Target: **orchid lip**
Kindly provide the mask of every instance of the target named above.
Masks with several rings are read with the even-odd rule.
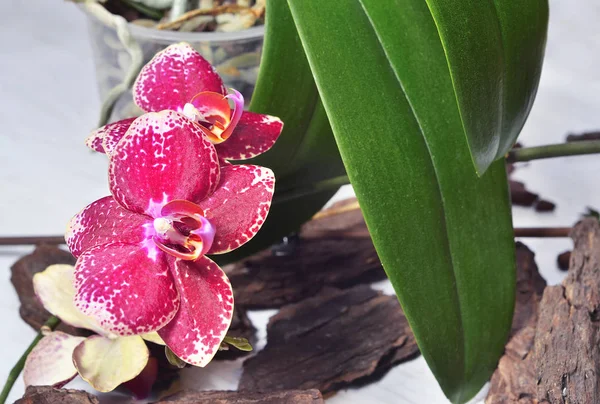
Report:
[[[155,234],[152,238],[157,247],[163,251],[171,255],[184,260],[195,260],[210,250],[214,239],[215,229],[213,225],[204,217],[204,213],[200,207],[188,201],[180,200],[176,200],[168,203],[161,209],[161,216],[154,219],[153,224]]]
[[[201,126],[206,137],[211,143],[216,144],[222,143],[230,137],[239,122],[243,112],[244,106],[244,99],[243,95],[234,89],[230,89],[232,93],[225,95],[208,91],[201,92],[195,95],[190,102],[183,107],[182,113],[187,117]],[[228,100],[232,101],[235,106],[232,112]]]

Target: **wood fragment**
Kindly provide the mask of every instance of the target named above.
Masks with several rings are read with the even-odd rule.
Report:
[[[304,225],[298,238],[288,251],[278,251],[267,250],[247,259],[224,268],[233,286],[236,304],[249,308],[276,308],[314,295],[327,286],[346,288],[359,284],[382,280],[386,277],[370,238],[360,210],[356,209],[345,210],[344,206],[354,203],[354,198],[335,205],[318,218],[311,221]],[[350,232],[362,233],[362,237],[347,237]],[[327,214],[333,210],[336,214]]]
[[[557,260],[557,266],[558,266],[560,270],[567,271],[569,267],[569,264],[571,255],[571,251],[566,251],[558,255]]]
[[[240,391],[265,391],[285,389],[302,389],[315,388],[327,394],[354,383],[365,383],[379,378],[393,366],[416,356],[419,352],[414,337],[395,296],[385,296],[366,285],[359,285],[347,290],[325,289],[319,295],[282,308],[279,313],[270,319],[267,329],[267,346],[245,362],[239,386]]]
[[[544,199],[541,199],[536,202],[535,206],[535,210],[538,212],[553,212],[556,206],[555,203],[549,201]]]
[[[596,403],[600,401],[600,347],[600,260],[600,225],[597,219],[587,218],[580,222],[573,231],[574,248],[568,275],[561,285],[547,287],[542,299],[535,337],[537,395],[540,402],[559,403]]]
[[[575,247],[572,253],[567,276],[561,285],[546,287],[538,307],[535,329],[529,322],[511,338],[497,370],[492,378],[491,387],[485,403],[514,403],[526,404],[550,403],[555,404],[574,403],[595,403],[600,402],[600,315],[600,238],[600,223],[595,218],[586,218],[577,225],[571,234]]]
[[[535,398],[536,391],[535,386],[532,382],[535,376],[535,372],[532,357],[528,355],[534,344],[535,329],[538,316],[538,308],[546,283],[540,274],[534,260],[534,253],[521,243],[517,241],[516,246],[517,275],[516,300],[510,339],[505,348],[504,356],[500,359],[498,367],[491,379],[490,390],[486,399],[486,404],[505,403],[515,403],[526,404],[535,402],[528,400]]]
[[[244,392],[220,391],[184,391],[168,396],[154,404],[257,404],[323,404],[323,399],[321,393],[317,390],[286,390],[260,393]]]
[[[533,205],[538,198],[540,196],[527,190],[524,183],[517,181],[511,180],[509,181],[511,200],[512,204],[516,205],[521,206],[529,207]]]
[[[33,275],[44,270],[49,266],[55,264],[65,264],[74,265],[76,260],[69,252],[50,245],[40,245],[32,253],[21,258],[11,266],[11,281],[18,295],[21,304],[19,311],[21,318],[34,329],[38,331],[51,315],[51,314],[45,310],[35,294],[33,287]],[[90,332],[72,327],[62,323],[56,329],[72,335],[90,335]]]
[[[25,394],[22,398],[15,401],[15,404],[99,404],[98,398],[84,391],[68,389],[58,389],[48,386],[29,386],[26,390]]]
[[[600,131],[593,131],[591,132],[586,132],[578,135],[576,134],[569,134],[567,137],[567,142],[585,141],[592,140],[600,140]]]

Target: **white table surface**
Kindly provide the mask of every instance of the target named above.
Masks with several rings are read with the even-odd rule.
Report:
[[[0,235],[62,234],[69,218],[87,204],[108,194],[105,156],[90,153],[83,144],[83,140],[96,123],[99,104],[85,18],[74,5],[59,1],[35,0],[3,0],[3,21],[0,27]],[[600,30],[596,22],[600,16],[600,3],[596,0],[551,0],[551,19],[547,53],[539,93],[529,120],[519,140],[528,146],[564,141],[565,133],[600,129]],[[514,220],[516,226],[570,226],[588,206],[600,207],[600,189],[598,182],[600,159],[596,156],[540,161],[519,169],[514,177],[526,182],[532,190],[557,203],[554,213],[538,214],[529,209],[514,208]],[[370,403],[447,403],[422,357],[394,368],[380,382],[355,390],[342,391],[328,401],[335,404]],[[3,274],[0,284],[0,314],[4,330],[0,335],[0,381],[4,380],[10,369],[36,333],[21,320],[18,314],[18,299],[9,281],[11,264],[32,248],[0,247],[0,268]],[[185,385],[207,389],[235,389],[241,371],[240,362],[216,362],[203,369],[190,369],[182,373]],[[536,252],[537,261],[542,273],[551,284],[559,283],[564,275],[556,269],[556,255],[572,246],[569,239],[528,240],[526,244]],[[264,345],[264,325],[273,311],[250,313]],[[23,394],[23,385],[20,378],[9,398],[10,403]],[[391,288],[383,282],[378,286],[391,293]],[[72,382],[70,386],[82,388],[84,383]],[[346,188],[342,194],[349,195],[352,191]]]

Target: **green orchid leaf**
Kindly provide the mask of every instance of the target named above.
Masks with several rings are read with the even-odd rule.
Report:
[[[292,200],[286,197],[282,200],[282,191],[288,191],[296,187],[300,188],[345,174],[345,170],[307,60],[287,5],[285,1],[272,0],[267,3],[266,34],[259,75],[249,110],[279,117],[284,123],[283,132],[273,148],[264,154],[244,163],[258,164],[272,169],[277,178],[273,203],[266,221],[258,234],[243,247],[222,256],[213,257],[221,264],[238,260],[268,247],[297,230],[329,201],[338,188],[300,195]]]
[[[529,113],[538,87],[545,44],[548,18],[548,0],[504,0],[482,1],[454,0],[426,0],[443,46],[462,120],[476,170],[481,174],[488,168],[493,161],[505,155],[513,145]]]
[[[227,346],[232,346],[239,350],[248,352],[253,350],[252,346],[246,338],[226,336],[221,344]]]
[[[502,29],[498,20],[478,45],[454,38],[457,33],[445,25],[453,21],[433,17],[446,11],[447,5],[439,5],[439,12],[427,2],[416,0],[349,0],[325,2],[288,0],[289,5],[349,177],[352,182],[380,259],[395,289],[424,356],[444,392],[453,402],[462,403],[474,396],[491,375],[503,350],[511,323],[515,294],[514,245],[506,174],[503,160],[494,161],[499,150],[503,103],[509,103],[511,120],[524,119],[531,104],[540,63],[528,63],[519,77],[532,77],[529,85],[520,84],[528,96],[507,95],[497,82],[503,76]],[[485,29],[496,10],[466,1],[448,1],[463,12],[462,18],[470,23],[466,28],[478,32]],[[463,63],[466,70],[456,75],[455,62]],[[507,51],[515,61],[519,51],[513,41],[514,49]],[[544,35],[540,34],[533,41],[543,48]],[[515,6],[528,7],[515,0],[503,0]],[[473,160],[477,161],[481,176],[473,168]],[[521,123],[510,127],[517,133]],[[520,10],[528,16],[531,10]],[[473,150],[474,142],[481,150]],[[514,30],[523,28],[514,23]]]
[[[165,346],[165,354],[166,358],[169,363],[170,364],[180,369],[181,369],[185,368],[187,364],[182,360],[167,346]]]

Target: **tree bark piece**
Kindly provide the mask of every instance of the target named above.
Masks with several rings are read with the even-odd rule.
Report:
[[[47,245],[39,245],[32,253],[21,258],[11,266],[11,281],[16,291],[21,303],[19,311],[21,318],[34,329],[38,331],[43,324],[52,315],[44,309],[34,292],[32,280],[35,274],[44,270],[49,266],[55,264],[65,264],[74,265],[76,260],[70,253],[55,246]],[[77,329],[62,323],[56,329],[72,335],[89,335],[90,333],[85,330]]]
[[[164,398],[155,404],[259,404],[323,404],[323,399],[321,393],[317,390],[312,390],[287,390],[263,393],[241,392],[219,391],[185,391],[174,394]]]
[[[534,260],[534,253],[521,243],[517,241],[516,246],[517,276],[516,300],[510,339],[505,348],[504,356],[500,359],[498,367],[491,379],[490,390],[486,399],[486,404],[505,403],[518,403],[523,404],[535,402],[536,388],[532,382],[535,377],[535,371],[533,361],[529,353],[533,346],[539,305],[546,283],[540,274]]]
[[[419,354],[416,342],[405,317],[395,296],[385,296],[366,285],[359,285],[347,290],[327,289],[317,296],[282,308],[279,313],[270,319],[267,329],[268,344],[255,356],[245,361],[239,389],[246,391],[266,391],[286,389],[303,389],[316,388],[325,394],[333,392],[352,383],[363,383],[379,378],[394,365],[412,358]]]
[[[17,404],[99,404],[98,398],[84,391],[67,389],[56,389],[49,386],[29,386],[26,390],[25,395],[14,403]]]
[[[559,403],[596,403],[600,401],[600,380],[599,376],[600,362],[600,257],[600,225],[597,219],[589,218],[580,222],[575,228],[572,234],[574,246],[568,275],[561,285],[546,288],[541,304],[535,339],[537,392],[540,402]]]
[[[233,287],[236,304],[249,308],[277,308],[315,295],[326,286],[345,288],[360,284],[385,279],[385,274],[368,234],[366,226],[360,210],[352,206],[357,201],[351,199],[338,204],[320,213],[320,218],[312,220],[303,226],[295,246],[290,246],[289,251],[282,249],[264,251],[248,259],[225,267]],[[359,233],[360,237],[348,236]]]
[[[574,229],[571,235],[574,241],[574,247],[567,276],[561,285],[546,287],[537,309],[537,322],[532,326],[534,316],[530,306],[530,320],[525,323],[516,316],[515,318],[525,327],[515,333],[507,345],[506,350],[493,377],[486,403],[555,404],[583,404],[600,402],[600,297],[600,224],[597,219],[588,218],[581,221]],[[520,326],[513,322],[514,331]]]

